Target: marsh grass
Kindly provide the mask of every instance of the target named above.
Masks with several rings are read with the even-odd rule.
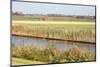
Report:
[[[31,36],[39,37],[48,38],[55,38],[60,39],[71,40],[84,41],[91,42],[95,42],[95,37],[96,33],[95,35],[95,29],[84,29],[78,28],[80,29],[73,29],[75,28],[69,29],[61,28],[51,27],[44,28],[42,27],[43,28],[39,27],[35,26],[37,27],[33,27],[30,25],[14,25],[12,28],[12,34],[24,35]]]
[[[49,63],[54,63],[69,62],[74,62],[89,61],[95,61],[96,60],[94,55],[91,54],[87,52],[84,52],[82,51],[77,48],[72,48],[63,52],[60,51],[52,46],[44,49],[40,49],[36,47],[31,45],[32,46],[27,45],[23,45],[19,46],[13,45],[12,48],[12,56],[17,58],[21,58],[33,61],[37,61]]]

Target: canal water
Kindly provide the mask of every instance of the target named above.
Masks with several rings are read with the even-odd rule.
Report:
[[[33,45],[39,48],[43,49],[47,48],[51,46],[55,47],[57,49],[62,50],[60,51],[69,50],[71,48],[77,48],[83,51],[88,52],[94,55],[95,55],[95,49],[96,45],[95,47],[96,44],[93,44],[81,43],[70,42],[64,41],[54,40],[42,39],[36,38],[24,37],[16,36],[12,36],[12,46],[14,44],[19,46],[22,45]]]

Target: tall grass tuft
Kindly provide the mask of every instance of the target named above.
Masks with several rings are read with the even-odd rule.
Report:
[[[89,61],[95,61],[96,60],[94,55],[90,55],[92,54],[86,52],[82,52],[82,51],[76,48],[72,48],[63,52],[60,51],[52,46],[44,49],[40,49],[34,46],[30,45],[31,46],[27,45],[23,45],[19,46],[13,45],[12,48],[12,56],[14,57],[26,59],[34,61],[39,61],[49,63],[54,63],[69,62],[74,62]]]
[[[33,27],[29,25],[14,25],[12,29],[12,34],[24,35],[31,36],[39,37],[48,38],[55,38],[60,39],[71,40],[82,41],[91,42],[95,42],[95,37],[96,33],[95,35],[95,30],[93,29],[87,29],[89,30],[85,29],[71,29],[57,28],[51,28],[47,27],[49,28],[43,28],[35,26],[37,27]]]

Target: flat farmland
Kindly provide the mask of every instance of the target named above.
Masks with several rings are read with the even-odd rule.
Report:
[[[70,21],[62,22],[58,21],[60,22],[54,21],[55,22],[51,21],[13,21],[12,24],[12,34],[20,35],[31,36],[40,37],[47,38],[51,38],[64,39],[73,40],[91,42],[95,42],[95,22],[86,22],[74,21],[68,22]]]
[[[52,39],[61,39],[57,41],[60,41],[60,40],[82,41],[82,42],[88,42],[88,43],[96,43],[96,40],[95,40],[96,38],[95,26],[97,26],[95,25],[95,22],[90,22],[90,21],[20,21],[20,20],[14,20],[12,21],[12,34],[15,34],[15,35],[20,35],[19,37],[23,36],[23,35],[26,36],[28,38],[28,36],[31,36],[35,38],[35,37],[40,37],[43,38],[43,41],[41,41],[41,44],[39,43],[39,45],[42,45],[42,46],[46,44],[44,44],[42,42],[44,42],[44,39],[46,39],[46,38],[52,38]],[[94,54],[90,53],[89,51],[87,51],[86,52],[84,50],[82,51],[82,50],[80,50],[81,48],[79,47],[79,45],[76,44],[76,47],[73,47],[72,49],[69,49],[69,50],[63,51],[61,54],[58,48],[58,52],[57,49],[55,47],[56,44],[55,44],[55,41],[48,41],[48,43],[46,42],[47,44],[49,44],[48,49],[42,49],[42,50],[40,50],[41,48],[38,49],[38,47],[35,48],[35,47],[32,46],[23,46],[21,47],[21,46],[17,48],[17,46],[16,45],[18,45],[18,44],[12,44],[15,45],[15,46],[12,47],[13,48],[13,53],[12,56],[13,56],[13,58],[12,60],[14,65],[20,65],[20,64],[47,64],[47,63],[61,63],[61,62],[80,62],[80,61],[95,61],[95,51],[91,51],[94,52]],[[94,46],[92,50],[95,50],[95,47]],[[23,41],[24,44],[21,45],[25,45],[26,43]],[[36,45],[38,45],[38,43],[39,41],[37,41]],[[83,48],[84,48],[83,46],[84,46],[84,44],[79,44],[82,45]],[[91,46],[92,44],[91,44],[88,46],[90,49],[91,47],[89,47],[89,46]],[[34,43],[32,43],[34,46],[35,42],[33,41]],[[87,46],[85,47],[86,50]],[[61,43],[60,45],[62,45]],[[73,44],[71,44],[73,46]],[[95,46],[95,44],[93,44]],[[67,47],[67,44],[66,44]],[[31,43],[31,41],[30,42]],[[74,49],[74,48],[76,48]],[[90,50],[88,49],[88,50]],[[35,51],[37,51],[35,52]],[[21,52],[19,53],[19,52]],[[17,57],[15,58],[15,57]],[[69,58],[69,57],[71,57]],[[77,59],[79,59],[77,60]],[[24,38],[23,38],[24,39]],[[69,44],[68,44],[69,45]],[[18,52],[18,53],[17,53]],[[30,55],[29,55],[30,54]],[[52,54],[53,54],[53,55]],[[73,57],[74,56],[74,57]],[[20,58],[21,57],[21,58]],[[71,58],[71,59],[70,59]],[[37,61],[38,60],[38,61]]]
[[[75,21],[62,21],[64,22],[58,21],[14,21],[16,20],[12,21],[12,25],[17,25],[15,24],[19,25],[17,24],[21,25],[25,24],[26,26],[26,24],[31,26],[34,27],[47,28],[51,28],[49,27],[56,28],[69,28],[67,29],[72,28],[77,28],[90,29],[95,29],[95,22],[90,22],[86,21],[88,22]]]

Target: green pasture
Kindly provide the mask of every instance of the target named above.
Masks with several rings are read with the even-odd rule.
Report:
[[[44,62],[36,61],[29,60],[20,58],[17,58],[13,57],[12,60],[12,64],[15,65],[19,65],[32,64],[44,64]]]
[[[95,29],[95,24],[31,24],[33,25],[29,25],[37,28],[58,28],[71,29]]]

